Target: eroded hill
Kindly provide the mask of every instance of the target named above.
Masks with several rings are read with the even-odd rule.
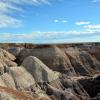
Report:
[[[1,47],[0,52],[0,100],[100,100],[100,44],[93,43],[89,43],[87,44],[73,44],[53,45],[42,45],[22,44],[1,44],[0,47]]]

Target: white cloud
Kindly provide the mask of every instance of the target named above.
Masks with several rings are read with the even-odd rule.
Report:
[[[54,23],[59,23],[57,22],[62,23],[67,23],[69,21],[65,20],[60,20],[56,19],[55,18]]]
[[[58,23],[60,21],[56,19],[55,18],[54,23]]]
[[[77,41],[81,42],[96,41],[97,39],[98,37],[98,42],[99,41],[100,33],[99,35],[100,30],[84,30],[83,32],[79,31],[70,31],[62,32],[64,31],[60,32],[54,32],[56,31],[47,32],[38,32],[40,31],[29,33],[30,34],[26,33],[20,34],[21,33],[16,34],[12,33],[0,33],[0,42],[26,42],[30,43],[28,42],[33,43],[49,43],[53,42],[51,43],[57,42],[55,43],[59,42],[57,43],[62,42],[63,44],[65,39],[65,43],[67,40],[67,44],[69,41],[70,43],[74,41],[75,42],[79,42]],[[85,36],[85,38],[88,38],[84,40],[85,39],[82,38]],[[93,37],[93,40],[91,40],[90,41],[90,36],[91,38],[92,39]],[[68,38],[71,36],[73,38]],[[96,37],[97,37],[96,39],[95,37]]]
[[[0,28],[11,27],[20,27],[22,24],[23,23],[19,20],[8,15],[9,14],[14,12],[12,11],[24,11],[22,9],[17,7],[13,5],[9,2],[4,1],[6,2],[2,1],[0,1]],[[8,1],[9,1],[10,0],[8,0]]]
[[[73,31],[63,31],[57,32],[57,31],[43,32],[35,31],[37,32],[27,33],[22,33],[24,34],[20,33],[22,34],[18,33],[19,34],[9,33],[0,33],[1,34],[0,37],[1,38],[15,38],[19,39],[17,38],[24,39],[34,39],[32,38],[37,39],[39,37],[40,38],[44,38],[48,39],[49,38],[53,38],[61,36],[67,36],[65,37],[73,35],[74,36],[90,35],[94,35],[93,34],[95,35],[100,32],[100,30],[86,30],[82,32],[81,31],[77,31],[71,30]]]
[[[11,27],[17,27],[15,28],[20,27],[22,26],[22,22],[19,20],[9,16],[3,14],[1,15],[0,16],[0,28]]]
[[[7,0],[13,3],[20,4],[24,4],[22,3],[34,5],[46,4],[50,5],[50,4],[49,0]]]
[[[69,21],[65,20],[60,21],[63,23],[67,23]]]
[[[100,29],[100,25],[99,24],[97,25],[90,25],[84,26],[84,28],[91,29]]]
[[[100,0],[93,0],[92,2],[96,3],[100,2]]]
[[[22,9],[17,7],[17,6],[12,5],[10,2],[6,2],[0,1],[0,12],[2,13],[14,11],[24,11]],[[8,0],[8,1],[9,1],[10,0]]]
[[[79,21],[74,24],[78,25],[86,25],[91,23],[89,22]]]
[[[99,33],[100,35],[100,29],[86,29],[86,31],[94,34]]]
[[[45,4],[49,5],[50,4],[49,0],[0,0],[0,28],[11,27],[20,27],[22,25],[22,21],[18,19],[11,16],[10,15],[10,14],[18,12],[22,12],[25,10],[23,9],[22,9],[21,5],[20,8],[18,5],[26,4],[31,5],[35,6],[33,5],[39,6],[37,5]]]

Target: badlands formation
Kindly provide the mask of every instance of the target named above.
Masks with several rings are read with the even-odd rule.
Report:
[[[86,43],[82,44],[72,44],[52,45],[42,45],[22,44],[0,44],[0,100],[100,100],[100,44],[98,43]]]

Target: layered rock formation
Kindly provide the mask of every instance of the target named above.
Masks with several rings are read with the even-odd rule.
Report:
[[[1,47],[0,52],[0,100],[100,100],[100,52],[100,48],[99,44],[80,44],[56,45],[43,45],[21,44],[2,44],[0,47]]]

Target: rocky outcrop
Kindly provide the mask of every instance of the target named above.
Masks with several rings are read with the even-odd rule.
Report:
[[[81,83],[79,84],[83,84],[82,85],[87,92],[92,98],[98,96],[99,98],[100,90],[100,74],[97,75],[93,76],[95,77],[89,77],[77,80]],[[99,100],[100,98],[98,99],[96,100]]]
[[[31,74],[26,71],[23,67],[11,67],[10,70],[10,72],[9,72],[13,78],[16,85],[16,88],[20,90],[23,90],[30,87],[31,86],[35,84],[35,80],[34,79],[31,75]]]
[[[33,98],[26,93],[18,91],[19,90],[13,90],[13,89],[1,86],[0,87],[0,100],[35,100]]]
[[[6,88],[6,85],[4,81],[0,78],[0,86],[5,86]]]
[[[70,79],[66,78],[64,80],[64,76],[60,76],[62,75],[58,73],[53,71],[50,69],[37,58],[33,56],[30,56],[28,57],[23,61],[22,66],[27,69],[28,72],[32,74],[36,82],[38,82],[39,86],[43,89],[42,90],[46,91],[47,94],[51,96],[51,95],[55,95],[53,96],[57,99],[55,100],[70,100],[70,99],[74,100],[74,98],[78,98],[75,100],[79,100],[79,97],[76,96],[75,91],[79,91],[77,93],[77,95],[83,95],[81,96],[87,95],[88,98],[88,96],[83,88],[83,91],[82,89],[78,84],[80,83],[78,83],[73,80],[73,81],[69,78]]]
[[[75,75],[76,74],[72,66],[71,65],[69,58],[68,58],[64,52],[65,51],[59,50],[61,49],[56,46],[48,46],[50,47],[43,48],[39,47],[41,48],[27,49],[23,49],[20,53],[18,58],[21,58],[17,60],[19,61],[17,62],[22,62],[26,57],[30,56],[34,56],[38,58],[50,68],[55,71],[57,71],[63,73],[67,73],[67,75]]]
[[[0,57],[1,57],[0,60],[1,58],[0,66],[2,69],[2,74],[0,76],[0,100],[35,100],[35,99],[40,97],[42,95],[47,96],[49,98],[40,88],[30,73],[27,71],[26,70],[24,67],[18,66],[17,65],[15,62],[13,62],[15,59],[15,57],[13,55],[2,49],[1,48]],[[12,62],[15,64],[11,66],[10,66],[12,63]],[[6,60],[10,62],[8,64],[6,61]],[[23,92],[20,92],[21,91]]]
[[[20,48],[22,47],[11,47],[13,48],[9,48],[6,50],[12,54],[17,57],[21,51],[24,47]]]
[[[5,49],[0,49],[0,100],[99,100],[100,98],[100,61],[100,57],[99,53],[100,49],[99,45],[89,44],[80,44],[74,45],[76,44],[60,45],[35,45],[29,44],[31,45],[25,44],[21,44],[23,45],[17,44],[11,44],[13,45],[6,44],[5,46],[1,45],[0,47],[4,48]]]
[[[3,60],[7,59],[12,61],[16,59],[13,55],[6,51],[2,49],[0,49],[0,58]]]
[[[48,82],[52,81],[56,79],[60,76],[60,73],[56,72],[55,72],[51,70],[37,58],[33,56],[30,56],[28,57],[23,61],[22,66],[26,69],[27,69],[28,72],[32,74],[36,82]]]
[[[14,62],[12,62],[16,59],[15,56],[14,56],[8,52],[2,49],[0,49],[0,74],[4,74],[2,73],[6,72],[7,68],[10,67],[16,66],[18,65]]]
[[[62,47],[60,46],[52,45],[54,46],[50,46],[42,47],[43,46],[37,47],[39,46],[32,48],[34,49],[29,49],[23,48],[25,49],[21,50],[18,56],[18,57],[17,61],[20,65],[26,57],[30,56],[34,56],[38,58],[46,65],[51,69],[55,71],[57,71],[61,73],[66,74],[70,76],[72,75],[74,76],[81,75],[88,76],[86,75],[91,76],[93,74],[99,73],[100,71],[100,65],[99,58],[97,56],[99,53],[99,48],[98,51],[96,50],[98,53],[91,51],[90,47],[91,47],[93,46],[89,46],[88,51],[85,46],[79,47],[75,46],[77,47],[72,47],[64,45]],[[94,53],[91,53],[92,52]]]
[[[0,76],[0,77],[6,85],[8,87],[14,89],[16,89],[15,83],[13,78],[12,77],[12,76],[7,73],[4,73],[4,74]]]
[[[99,70],[100,72],[100,62],[93,56],[87,52],[83,50],[81,50],[75,47],[75,48],[70,47],[65,50],[65,51],[69,58],[71,62],[71,63],[75,70],[77,74],[83,75],[87,75],[85,76],[90,75],[97,73],[98,73]]]

